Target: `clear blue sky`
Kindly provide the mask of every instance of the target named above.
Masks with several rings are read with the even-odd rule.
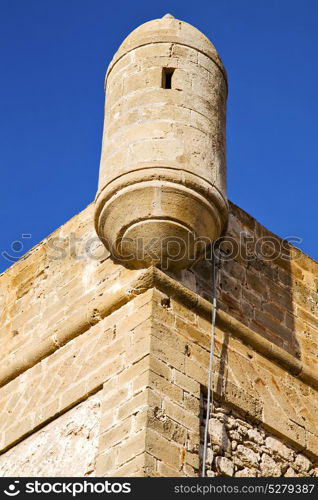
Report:
[[[318,260],[317,208],[318,166],[318,136],[317,127],[318,105],[318,0],[246,0],[160,1],[138,0],[112,2],[105,0],[0,0],[0,52],[1,70],[0,117],[1,219],[0,250],[19,256],[84,208],[93,200],[97,186],[102,130],[104,97],[103,90],[104,75],[111,57],[125,36],[138,25],[169,12],[178,18],[189,22],[205,33],[216,46],[228,72],[229,84],[227,138],[228,150],[228,197],[281,237],[295,235],[303,238],[301,249]],[[24,243],[23,251],[14,253],[10,245],[16,240]],[[0,256],[0,272],[10,263]],[[32,234],[31,238],[22,240],[22,234]]]

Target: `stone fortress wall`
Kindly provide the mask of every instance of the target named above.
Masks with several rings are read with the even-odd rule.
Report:
[[[113,262],[96,238],[92,221],[93,205],[89,207],[42,242],[0,276],[2,356],[0,377],[1,425],[1,445],[0,470],[3,475],[17,474],[21,463],[20,475],[182,475],[196,476],[200,469],[200,428],[202,424],[201,398],[206,388],[211,319],[209,262],[200,262],[191,270],[165,273],[155,268],[129,270]],[[214,395],[227,412],[230,408],[243,422],[237,431],[241,439],[229,435],[229,440],[237,442],[234,474],[261,472],[262,461],[277,461],[277,472],[308,475],[317,473],[318,442],[317,419],[317,342],[316,297],[317,263],[291,246],[289,261],[255,261],[251,264],[238,260],[223,262],[219,271],[219,284],[214,376]],[[239,208],[231,204],[228,232],[231,236],[248,230],[252,234],[265,234],[266,230]],[[291,450],[289,457],[304,456],[288,467],[277,450],[277,440]],[[241,430],[251,426],[260,430],[265,444],[256,443]],[[224,462],[216,457],[230,458],[223,453],[215,453],[213,472],[223,474]],[[244,454],[260,453],[256,446],[262,446],[261,462],[248,464]],[[69,245],[72,232],[80,240],[75,248]],[[80,418],[87,411],[90,415],[86,425]],[[91,245],[91,256],[84,256],[86,245]],[[42,466],[34,469],[34,456]],[[301,468],[300,461],[309,464],[307,469]],[[88,463],[82,461],[83,454],[88,457]]]
[[[318,442],[318,263],[274,235],[226,198],[225,135],[225,114],[227,87],[226,72],[212,43],[192,26],[169,16],[143,24],[127,37],[112,60],[106,76],[107,94],[99,186],[95,202],[41,242],[0,276],[0,454],[0,474],[7,476],[198,476],[202,468],[202,430],[207,389],[212,310],[212,264],[208,254],[211,242],[218,240],[217,279],[217,302],[213,383],[214,406],[209,424],[208,475],[289,475],[317,476]],[[139,241],[146,246],[156,236],[155,254],[139,254]],[[176,237],[188,251],[178,260],[171,261],[171,250],[177,250]]]

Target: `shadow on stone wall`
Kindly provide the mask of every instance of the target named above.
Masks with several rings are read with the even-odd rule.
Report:
[[[280,347],[295,357],[300,358],[300,348],[296,338],[293,293],[293,275],[291,267],[290,247],[287,242],[270,233],[254,219],[236,206],[231,203],[228,228],[215,252],[217,256],[217,306],[274,344]],[[212,293],[212,267],[211,260],[206,259],[196,264],[192,270],[195,276],[196,293],[211,301]]]

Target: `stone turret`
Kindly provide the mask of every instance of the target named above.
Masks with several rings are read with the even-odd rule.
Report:
[[[224,67],[213,45],[202,33],[192,26],[168,14],[162,18],[145,23],[132,32],[123,42],[110,64],[106,76],[106,94],[105,119],[98,192],[96,198],[95,225],[97,233],[115,260],[131,268],[146,267],[153,264],[167,268],[187,268],[203,254],[206,247],[220,236],[227,220],[225,136],[227,82]]]
[[[96,201],[55,231],[0,275],[0,476],[13,477],[128,477],[199,477],[205,464],[207,476],[318,478],[318,296],[317,287],[318,263],[259,224],[254,218],[230,202],[227,228],[223,235],[234,251],[219,259],[215,277],[217,309],[211,300],[212,263],[205,259],[185,272],[163,272],[158,266],[182,267],[192,263],[188,255],[173,261],[166,253],[178,250],[177,236],[196,257],[201,252],[187,236],[192,232],[207,243],[219,235],[226,220],[224,132],[226,85],[223,67],[211,43],[190,25],[167,17],[143,25],[126,39],[108,69],[105,137],[102,155],[100,185]],[[207,461],[203,455],[210,375],[214,392],[208,428]],[[212,371],[210,372],[211,313],[216,313]],[[98,233],[112,251],[112,259],[95,235],[94,212]],[[138,238],[147,243],[148,256],[139,256]],[[114,259],[133,267],[155,265],[144,269],[127,269]]]

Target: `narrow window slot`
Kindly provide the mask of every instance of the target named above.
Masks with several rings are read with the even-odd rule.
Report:
[[[172,77],[174,72],[174,68],[163,68],[162,77],[162,88],[167,89],[171,89],[172,87]]]

